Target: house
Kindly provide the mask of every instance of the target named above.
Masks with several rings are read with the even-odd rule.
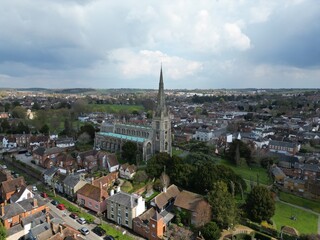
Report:
[[[98,152],[97,150],[89,150],[91,151],[82,152],[77,155],[76,160],[79,168],[85,169],[90,168],[92,164],[89,164],[88,161],[89,159],[89,163],[91,159],[95,161],[96,161],[96,156]],[[93,165],[96,166],[97,164],[97,163]]]
[[[63,152],[65,151],[64,149],[55,147],[53,148],[37,147],[33,152],[33,158],[37,164],[45,168],[50,168],[54,163],[52,160],[57,157],[58,154]],[[47,160],[48,159],[50,160]]]
[[[110,196],[107,200],[107,218],[110,220],[115,222],[120,225],[125,226],[131,229],[133,228],[132,220],[142,214],[145,210],[145,200],[140,196],[135,194],[131,194],[120,191]]]
[[[188,219],[186,219],[188,225],[192,225],[196,227],[200,227],[204,225],[209,222],[210,222],[211,218],[211,208],[209,204],[204,198],[204,197],[198,194],[184,190],[179,193],[174,202],[174,207],[179,211],[183,211],[187,212]]]
[[[302,193],[305,191],[305,187],[306,183],[305,180],[290,178],[288,177],[284,179],[284,188],[290,190],[292,192],[298,192]]]
[[[79,231],[65,224],[62,219],[55,217],[49,216],[48,212],[47,214],[41,214],[39,218],[23,219],[22,222],[23,226],[30,226],[30,228],[27,235],[28,239],[47,240],[68,240],[66,239],[75,240],[81,240],[83,239],[80,235]]]
[[[285,177],[286,179],[286,175],[282,170],[282,169],[275,165],[273,166],[272,166],[270,170],[273,177],[275,183],[282,184],[283,184]]]
[[[72,172],[76,169],[77,169],[76,159],[71,156],[71,154],[64,152],[62,152],[58,154],[55,159],[55,166],[58,167],[61,172]]]
[[[34,198],[30,198],[17,202],[19,203],[3,204],[1,206],[1,214],[0,218],[3,224],[6,229],[9,229],[14,226],[20,224],[22,218],[26,217],[38,212],[44,211],[48,211],[48,207],[46,206],[46,202],[39,197],[38,196],[34,196]]]
[[[300,149],[300,144],[290,142],[278,141],[273,140],[269,142],[269,150],[273,152],[277,152],[282,153],[295,155]]]
[[[17,178],[12,179],[2,182],[0,187],[1,197],[3,201],[9,201],[12,195],[16,193],[17,189],[27,186],[23,177],[19,177]]]
[[[81,188],[77,191],[77,200],[80,204],[80,205],[89,209],[97,213],[104,213],[107,208],[107,199],[109,196],[108,192],[103,189],[102,187],[102,183],[101,182],[99,187],[98,187],[88,183]]]
[[[107,167],[109,172],[111,173],[117,171],[118,171],[120,166],[116,155],[113,153],[100,152],[99,151],[98,156],[99,165],[103,167]]]
[[[133,164],[129,165],[131,164],[126,163],[122,165],[121,165],[119,169],[119,172],[120,178],[128,179],[132,179],[136,172],[136,168],[137,169],[135,165]]]
[[[294,173],[301,179],[307,180],[318,181],[320,180],[320,164],[305,164],[295,163],[294,166]]]
[[[11,171],[9,170],[0,168],[0,183],[8,180],[12,180],[13,178],[12,174],[11,176]]]
[[[202,129],[197,129],[195,135],[194,133],[193,139],[195,139],[199,141],[207,142],[211,140],[213,137],[213,132],[207,129],[200,128]]]
[[[63,148],[70,148],[75,146],[75,142],[73,138],[64,138],[62,139],[57,139],[55,142],[56,147]]]
[[[30,189],[26,186],[22,186],[20,189],[19,186],[16,190],[16,192],[12,195],[10,199],[10,203],[16,203],[26,199],[29,199],[34,197],[34,195],[31,189]]]
[[[150,201],[150,204],[153,208],[154,206],[159,213],[173,206],[174,202],[176,198],[180,193],[180,191],[176,185],[173,184],[168,187],[169,188],[164,188],[163,192],[162,192],[156,196]]]
[[[43,176],[44,183],[51,186],[52,180],[52,179],[56,173],[57,173],[59,169],[57,167],[53,166],[52,167],[48,169],[42,174]]]
[[[71,198],[75,198],[76,196],[76,192],[86,184],[87,182],[85,181],[84,174],[78,173],[77,174],[73,174],[67,175],[65,179],[63,181],[63,188],[64,192],[67,196]]]
[[[158,213],[155,209],[156,208],[149,208],[149,209],[139,216],[133,219],[133,231],[140,235],[149,240],[158,240],[163,239],[163,236],[167,228],[167,225],[163,216]]]
[[[99,187],[102,185],[102,188],[107,191],[114,183],[118,178],[119,173],[117,172],[112,172],[105,176],[103,176],[99,178],[92,181],[92,185]]]

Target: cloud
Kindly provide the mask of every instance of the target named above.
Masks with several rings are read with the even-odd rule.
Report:
[[[129,78],[137,78],[141,76],[158,75],[161,63],[162,64],[166,73],[170,78],[175,79],[182,79],[188,76],[193,75],[200,71],[202,67],[201,63],[194,61],[187,60],[180,57],[174,56],[170,56],[159,51],[141,50],[136,53],[130,50],[126,49],[116,49],[109,54],[108,59],[116,65],[119,71],[124,77]]]

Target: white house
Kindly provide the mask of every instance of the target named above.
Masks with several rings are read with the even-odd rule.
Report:
[[[196,140],[205,142],[210,141],[213,137],[213,132],[207,129],[198,129],[194,135],[193,134],[193,139],[197,139]]]
[[[15,203],[25,200],[25,199],[34,198],[34,195],[31,190],[27,189],[29,188],[25,186],[21,187],[17,187],[17,188],[16,192],[12,195],[10,199],[10,203]]]

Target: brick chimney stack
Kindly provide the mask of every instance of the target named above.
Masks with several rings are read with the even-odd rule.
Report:
[[[5,212],[4,214],[4,204],[1,204],[1,216],[4,216]]]
[[[38,207],[38,203],[36,198],[34,198],[33,201],[33,206],[34,208]]]

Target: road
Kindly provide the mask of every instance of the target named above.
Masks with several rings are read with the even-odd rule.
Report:
[[[70,214],[71,213],[66,210],[60,210],[55,206],[49,202],[47,204],[51,211],[58,215],[61,218],[65,221],[65,223],[77,230],[82,227],[87,227],[90,231],[90,232],[87,236],[83,236],[84,239],[100,240],[104,238],[100,237],[94,233],[93,234],[92,229],[97,225],[95,224],[82,224],[84,225],[79,224],[76,220],[69,217]],[[64,214],[65,213],[67,214]]]

